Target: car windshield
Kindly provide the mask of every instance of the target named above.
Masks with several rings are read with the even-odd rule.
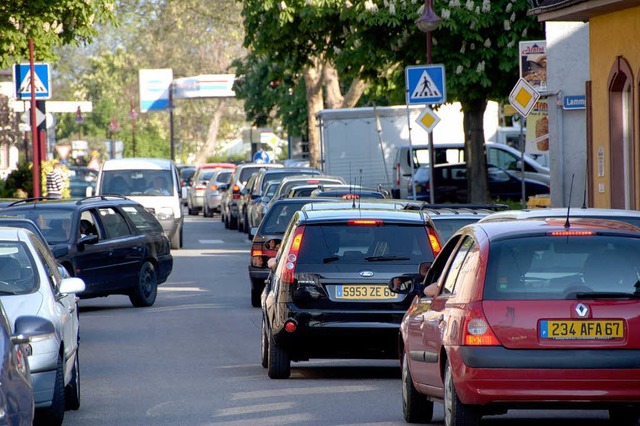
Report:
[[[172,177],[170,170],[112,170],[110,171],[103,171],[102,184],[102,194],[127,196],[131,195],[140,196],[167,196],[172,194],[173,190],[171,185]]]
[[[73,212],[69,210],[55,209],[38,208],[26,210],[22,209],[14,211],[8,210],[3,210],[3,215],[7,215],[26,218],[32,220],[38,226],[45,238],[48,244],[52,245],[55,244],[68,242],[71,238],[72,232],[72,222]]]
[[[23,294],[32,292],[37,286],[36,274],[37,268],[27,246],[23,242],[13,241],[0,241],[0,295]]]
[[[331,263],[336,264],[362,264],[393,261],[397,264],[410,264],[414,265],[424,261],[433,261],[433,256],[430,247],[426,230],[424,226],[392,224],[387,223],[379,226],[343,224],[307,225],[303,235],[298,260],[300,264],[310,263],[315,264]]]
[[[549,300],[595,298],[600,297],[640,297],[640,238],[590,235],[591,236],[550,236],[508,239],[491,243],[484,292],[484,300]]]

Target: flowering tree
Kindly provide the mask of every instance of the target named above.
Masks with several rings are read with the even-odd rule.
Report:
[[[415,0],[243,0],[245,47],[289,70],[289,75],[302,74],[306,85],[310,160],[313,165],[318,164],[320,151],[314,113],[324,108],[355,106],[365,91],[385,90],[390,93],[388,99],[404,102],[404,70],[406,66],[426,63],[425,34],[416,29],[415,20],[422,14],[423,2]],[[522,0],[434,0],[435,11],[442,17],[442,25],[432,33],[433,47],[433,62],[445,64],[448,101],[460,101],[463,108],[470,195],[472,202],[486,202],[488,197],[483,149],[483,116],[487,101],[505,99],[518,78],[518,41],[542,36],[542,28],[533,17],[527,16],[528,1]]]

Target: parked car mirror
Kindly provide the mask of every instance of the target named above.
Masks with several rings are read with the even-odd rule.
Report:
[[[85,290],[85,284],[83,280],[79,278],[75,277],[71,277],[69,278],[64,278],[61,282],[59,289],[60,293],[67,294],[71,294],[80,293]]]
[[[15,322],[15,333],[11,338],[11,342],[14,344],[23,344],[35,341],[47,340],[48,339],[55,334],[55,328],[53,324],[50,320],[37,316],[31,316],[25,315],[17,318]]]
[[[414,285],[414,275],[403,275],[401,276],[397,276],[390,279],[388,286],[391,291],[398,294],[407,294],[413,291]]]
[[[277,251],[279,248],[282,241],[283,240],[279,239],[275,238],[277,239],[273,239],[267,240],[264,244],[265,248],[267,248],[269,250],[273,250]]]
[[[90,244],[95,244],[97,243],[99,239],[97,235],[90,234],[80,238],[78,242],[78,246],[79,250],[84,250],[84,246]]]
[[[255,255],[251,257],[251,265],[254,267],[262,269],[267,269],[268,265],[269,256],[263,255]]]
[[[419,266],[419,274],[423,276],[424,278],[428,272],[432,264],[432,262],[421,262]]]
[[[252,238],[256,235],[258,228],[259,227],[251,227],[249,231],[249,239],[254,239]]]

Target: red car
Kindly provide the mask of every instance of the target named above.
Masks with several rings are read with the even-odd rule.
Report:
[[[424,290],[414,299],[401,324],[399,345],[402,368],[403,415],[407,422],[431,421],[434,401],[444,403],[445,425],[475,425],[484,414],[504,414],[510,408],[577,409],[607,409],[614,424],[636,424],[640,411],[640,229],[628,224],[612,220],[556,218],[552,219],[470,224],[455,233],[432,264],[423,282]],[[400,293],[413,291],[414,283],[407,277],[394,277],[388,286]]]

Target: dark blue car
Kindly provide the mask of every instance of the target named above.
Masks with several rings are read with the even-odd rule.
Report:
[[[435,203],[467,203],[467,172],[465,163],[456,163],[454,164],[440,164],[434,166],[435,194]],[[487,164],[489,194],[492,199],[503,201],[509,200],[518,201],[522,199],[522,178],[517,177],[492,164]],[[429,192],[429,166],[416,168],[414,176],[416,199],[428,201],[430,197]],[[551,193],[548,184],[529,179],[524,179],[525,191],[525,199],[534,195]],[[408,192],[410,199],[412,195],[411,184],[409,184]]]

